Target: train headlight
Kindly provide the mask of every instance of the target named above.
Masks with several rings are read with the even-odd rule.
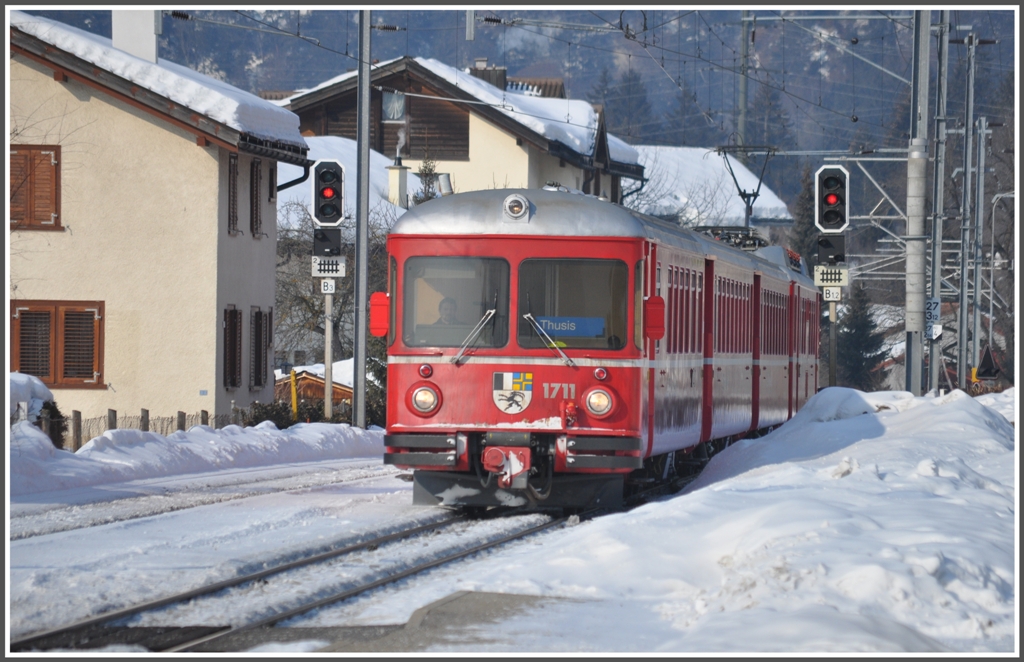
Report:
[[[429,386],[425,386],[421,385],[413,389],[410,396],[410,403],[415,412],[422,415],[429,414],[437,409],[440,402],[440,397],[437,391]]]
[[[503,209],[506,216],[513,220],[521,220],[527,218],[530,210],[529,203],[524,197],[518,194],[511,194],[503,201]]]
[[[603,389],[594,389],[585,395],[585,404],[588,411],[593,415],[597,417],[603,417],[608,415],[611,411],[613,407],[613,399],[610,393]]]

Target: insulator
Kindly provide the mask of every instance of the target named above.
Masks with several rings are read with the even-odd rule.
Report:
[[[180,11],[171,11],[171,17],[175,19],[187,21],[193,20],[193,17],[184,12]]]

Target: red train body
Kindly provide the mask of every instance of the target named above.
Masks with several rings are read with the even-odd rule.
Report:
[[[629,480],[658,478],[703,452],[703,443],[736,438],[786,422],[817,388],[818,291],[781,249],[761,249],[768,258],[727,246],[711,238],[591,197],[546,189],[480,191],[439,198],[407,212],[388,234],[389,292],[373,295],[370,330],[388,337],[388,397],[385,463],[414,469],[414,502],[474,508],[493,506],[576,508],[620,506]]]

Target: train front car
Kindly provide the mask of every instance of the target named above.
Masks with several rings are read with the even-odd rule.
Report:
[[[396,224],[387,238],[390,264],[387,321],[379,294],[370,327],[388,335],[388,397],[385,463],[414,470],[414,503],[476,508],[495,506],[573,509],[622,506],[624,476],[643,465],[646,429],[641,365],[644,343],[642,284],[646,242],[642,224],[626,210],[591,197],[546,190],[490,190],[443,197],[410,210]]]

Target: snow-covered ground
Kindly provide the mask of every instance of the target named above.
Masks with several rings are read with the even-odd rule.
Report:
[[[679,495],[547,534],[295,620],[293,626],[403,624],[417,608],[462,589],[564,598],[541,609],[515,615],[488,631],[490,644],[447,644],[433,652],[667,653],[698,652],[1018,652],[1016,599],[1017,517],[1014,391],[974,399],[958,391],[940,398],[828,388],[816,395],[794,419],[766,437],[738,442],[715,458],[700,478]],[[332,542],[354,531],[435,515],[436,509],[411,506],[410,484],[379,468],[383,433],[323,424],[301,424],[282,432],[270,425],[219,430],[201,427],[163,437],[120,430],[91,441],[75,454],[56,450],[39,431],[23,421],[11,430],[8,484],[8,636],[16,636],[236,573],[282,547]],[[350,480],[282,491],[11,541],[11,520],[51,512],[73,520],[117,497],[217,488],[244,474],[247,480],[302,474],[320,466]],[[273,648],[297,653],[317,648],[312,642],[298,642]]]

